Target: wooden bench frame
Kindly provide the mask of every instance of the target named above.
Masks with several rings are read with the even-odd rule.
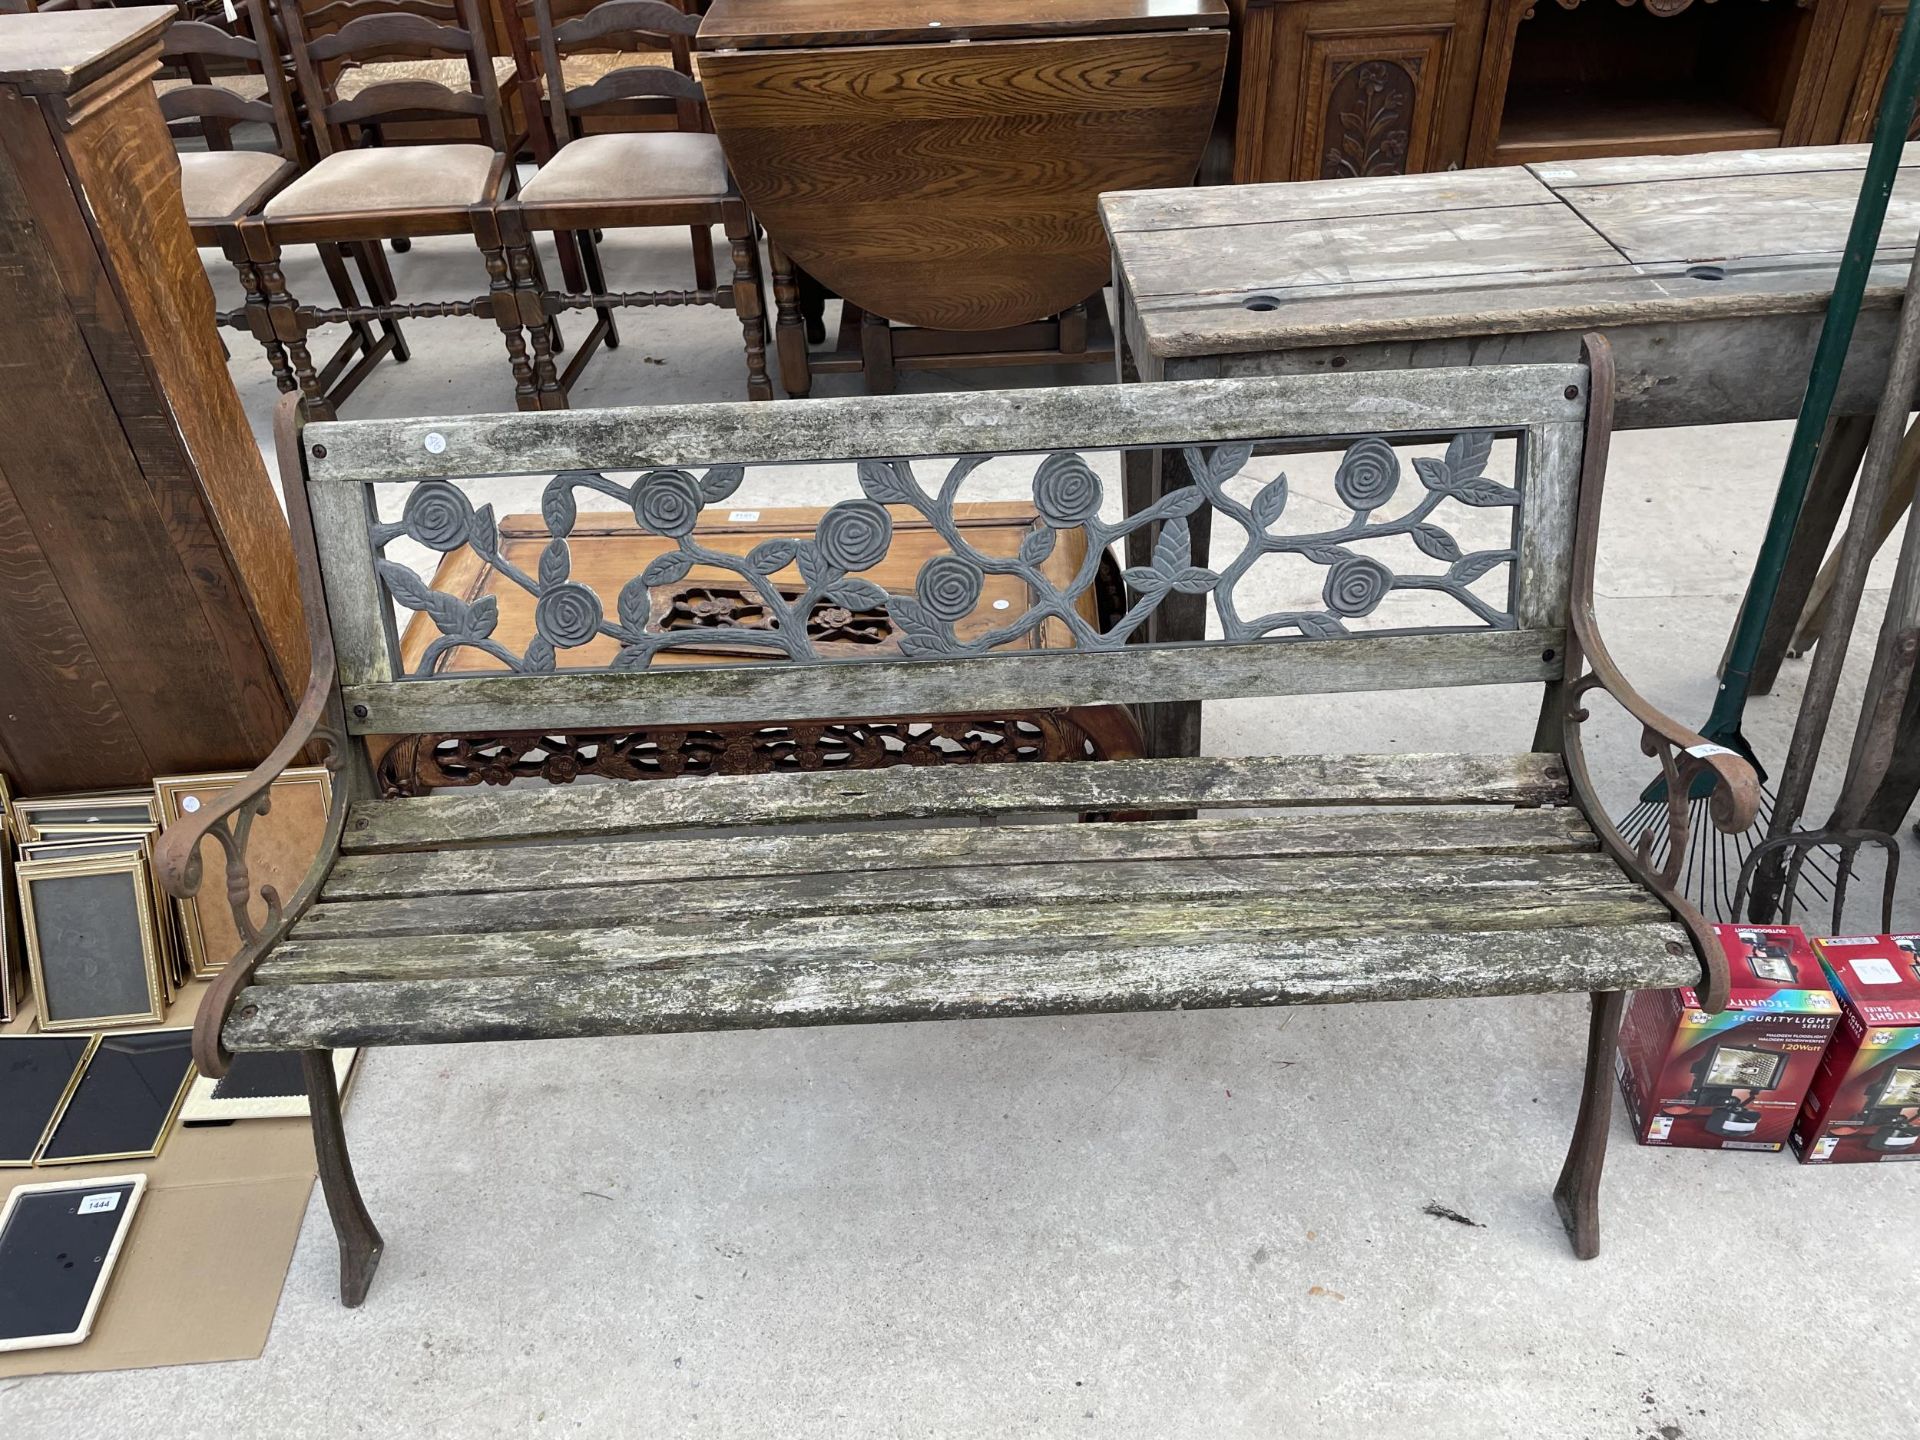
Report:
[[[1591,597],[1614,372],[1604,339],[1589,336],[1583,364],[305,426],[284,404],[276,428],[312,643],[312,677],[296,718],[274,753],[219,801],[168,829],[157,854],[165,885],[191,897],[201,880],[203,842],[211,838],[223,856],[242,947],[201,1005],[195,1028],[196,1061],[207,1074],[223,1073],[230,1049],[300,1049],[304,1053],[321,1179],[340,1242],[343,1303],[363,1299],[382,1245],[355,1186],[324,1046],[1553,990],[1590,993],[1592,1021],[1581,1104],[1556,1202],[1578,1255],[1598,1252],[1597,1196],[1611,1107],[1612,1059],[1625,992],[1650,985],[1699,985],[1708,1008],[1726,1002],[1726,963],[1708,924],[1674,888],[1685,838],[1675,839],[1662,867],[1623,841],[1596,799],[1581,739],[1587,693],[1599,688],[1640,724],[1644,753],[1657,759],[1676,797],[1709,771],[1715,824],[1746,828],[1759,799],[1752,767],[1656,711],[1621,676],[1596,631]],[[1561,953],[1554,962],[1515,980],[1470,965],[1448,974],[1447,945],[1405,964],[1397,976],[1310,985],[1275,977],[1069,996],[1040,969],[1031,991],[835,1008],[798,1005],[778,1014],[749,997],[730,1012],[656,1014],[585,1001],[558,1020],[511,998],[570,981],[528,979],[486,1015],[464,1013],[459,974],[432,993],[455,998],[372,1020],[326,1008],[342,996],[373,993],[328,984],[258,985],[259,967],[316,902],[344,853],[435,851],[444,831],[464,845],[737,821],[1384,802],[1571,805],[1605,854],[1658,902],[1635,961]],[[677,666],[637,673],[591,672],[398,679],[392,603],[378,578],[373,484],[594,469],[688,476],[670,467],[1160,447],[1152,543],[1163,581],[1180,571],[1174,516],[1192,508],[1196,467],[1233,444],[1306,442],[1375,432],[1431,440],[1457,431],[1517,436],[1510,611],[1489,628],[806,664]],[[805,719],[846,713],[851,692],[865,708],[922,711],[1537,682],[1545,686],[1534,755],[1520,763],[1458,756],[1458,778],[1440,777],[1411,793],[1404,781],[1438,758],[1282,757],[1271,761],[1095,761],[882,775],[733,778],[379,800],[363,737],[393,733]],[[295,895],[262,888],[251,906],[246,834],[278,774],[319,747],[337,777],[322,853]],[[1178,589],[1129,571],[1134,588]],[[1220,947],[1259,962],[1259,944]],[[1429,966],[1417,986],[1406,983],[1406,964]],[[1679,803],[1671,817],[1683,838],[1690,816]],[[760,814],[729,808],[772,796]]]

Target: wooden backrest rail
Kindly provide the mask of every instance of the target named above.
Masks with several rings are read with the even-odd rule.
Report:
[[[839,714],[850,704],[882,713],[1551,681],[1561,674],[1587,377],[1585,366],[1540,366],[761,405],[719,405],[464,419],[329,423],[304,430],[305,466],[350,726],[358,734],[580,725],[663,725]],[[760,465],[841,462],[845,498],[827,510],[811,540],[771,542],[743,558],[704,548],[691,533],[701,507],[725,502]],[[468,544],[538,599],[539,635],[519,654],[492,639],[492,609],[431,590],[430,579],[384,553],[404,537],[444,554]],[[615,596],[571,581],[568,540],[582,501],[630,509],[642,528],[677,543]],[[770,627],[667,632],[649,629],[645,594],[693,571],[721,572],[775,617]],[[542,506],[551,537],[534,575],[499,558],[495,517],[462,488],[489,476],[550,474]],[[1017,558],[977,552],[950,519],[980,474],[1029,488],[1041,522]],[[801,619],[819,602],[885,612],[902,637],[897,658],[829,661],[813,651]],[[1341,459],[1333,485],[1339,511],[1292,495],[1285,476],[1247,473],[1256,445],[1318,438]],[[473,646],[510,673],[433,677],[401,674],[393,603],[428,614],[441,633],[425,664],[450,647]],[[862,576],[887,554],[894,512],[925,516],[951,549],[923,564],[913,593],[889,593]],[[1126,547],[1130,609],[1103,634],[1074,605],[1108,546]],[[1033,599],[962,640],[953,623],[974,615],[986,575],[1017,575]],[[1125,516],[1087,458],[1119,450],[1129,471],[1161,479]],[[1311,575],[1319,595],[1271,612],[1259,594],[1265,560]],[[1057,531],[1085,526],[1089,561],[1060,586],[1038,572]],[[652,667],[662,653],[691,645],[740,651],[743,663]],[[567,651],[603,636],[621,644],[613,669],[570,669]],[[1043,624],[1066,637],[1048,649],[1003,649]],[[374,485],[405,483],[402,501],[376,514]],[[1203,606],[1217,638],[1201,640]]]

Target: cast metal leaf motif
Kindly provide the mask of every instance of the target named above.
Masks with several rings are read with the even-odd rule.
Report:
[[[605,638],[616,643],[612,669],[637,672],[677,646],[799,661],[851,660],[843,649],[823,654],[807,622],[824,605],[891,623],[902,655],[925,660],[979,656],[1026,641],[1045,625],[1050,646],[1100,652],[1132,644],[1150,617],[1171,595],[1209,595],[1223,640],[1318,639],[1353,633],[1349,623],[1373,615],[1395,590],[1446,595],[1466,613],[1451,629],[1513,629],[1515,616],[1469,588],[1516,557],[1513,547],[1468,551],[1434,516],[1444,502],[1519,512],[1520,491],[1486,474],[1493,450],[1492,432],[1452,436],[1443,455],[1412,460],[1413,486],[1390,439],[1370,435],[1347,443],[1332,484],[1346,521],[1303,534],[1276,530],[1294,498],[1285,474],[1266,481],[1245,503],[1228,490],[1254,453],[1247,442],[1179,450],[1189,482],[1115,523],[1101,519],[1106,487],[1082,454],[1056,451],[1036,458],[1030,487],[1038,522],[1011,556],[983,551],[955,518],[963,485],[992,455],[958,456],[930,489],[908,458],[858,462],[859,495],[823,512],[810,537],[768,538],[743,555],[709,547],[696,530],[702,509],[731,497],[746,477],[742,465],[650,469],[628,484],[585,469],[561,472],[544,487],[539,515],[549,537],[531,575],[507,558],[491,506],[473,507],[458,485],[438,479],[416,483],[397,520],[373,527],[374,567],[390,599],[427,616],[438,631],[414,671],[428,677],[448,651],[468,646],[523,674],[567,669],[564,654]],[[574,577],[570,544],[583,490],[619,501],[644,531],[673,543],[608,601]],[[497,639],[497,598],[468,601],[436,589],[383,551],[402,535],[442,554],[467,545],[534,600],[534,637],[519,654]],[[755,614],[754,624],[667,625],[655,612],[651,591],[685,582],[696,568],[718,573]],[[1263,556],[1293,556],[1322,569],[1318,607],[1242,615],[1237,587]],[[916,513],[947,547],[922,562],[909,593],[890,592],[871,577],[893,546],[896,509]],[[1082,612],[1103,555],[1132,538],[1139,561],[1124,571],[1126,608],[1102,628]],[[1218,570],[1195,560],[1194,517],[1204,509],[1244,531],[1244,543]],[[977,619],[991,577],[1015,577],[1030,597],[1024,609],[983,625]],[[1402,538],[1437,568],[1405,574],[1355,546]],[[1083,530],[1085,551],[1070,575],[1048,574],[1061,531]],[[1212,549],[1221,556],[1231,548],[1214,524]]]

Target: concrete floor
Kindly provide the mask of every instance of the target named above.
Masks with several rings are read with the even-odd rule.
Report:
[[[362,1184],[389,1248],[368,1304],[354,1313],[335,1304],[333,1241],[316,1195],[267,1352],[257,1363],[16,1382],[0,1391],[0,1435],[17,1436],[373,1435],[1559,1437],[1689,1440],[1915,1433],[1912,1211],[1920,1169],[1799,1167],[1784,1155],[1639,1150],[1616,1116],[1598,1261],[1573,1261],[1548,1200],[1576,1104],[1585,1003],[1558,997],[1277,1011],[1193,1013],[387,1051],[366,1058],[348,1121]],[[1697,724],[1778,476],[1789,426],[1767,425],[1617,436],[1601,561],[1602,617],[1618,658],[1656,703]],[[1219,705],[1208,713],[1209,750],[1309,749],[1525,748],[1538,695],[1508,690]],[[627,345],[598,362],[575,398],[581,405],[745,397],[736,325],[713,311],[627,312]],[[511,405],[505,355],[486,321],[413,324],[414,361],[383,370],[347,415],[477,412]],[[459,242],[431,242],[395,263],[410,294],[474,294],[483,276]],[[681,283],[682,241],[612,244],[615,287]],[[1753,702],[1746,730],[1763,757],[1783,756],[1805,667],[1791,662],[1776,694]],[[264,442],[274,392],[252,343],[235,335],[232,371]],[[1602,747],[1603,784],[1625,801],[1648,774],[1623,723]],[[916,377],[925,389],[1099,378],[1004,372]],[[1865,660],[1856,654],[1828,750],[1843,757]],[[1856,652],[1868,647],[1885,593],[1875,588]],[[1920,921],[1911,855],[1901,914]],[[1422,1213],[1432,1201],[1472,1218],[1472,1227]],[[312,266],[294,265],[294,293],[314,293]],[[851,377],[826,377],[820,393],[851,393]]]

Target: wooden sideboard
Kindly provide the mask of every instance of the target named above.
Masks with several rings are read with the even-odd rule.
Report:
[[[1230,178],[1237,182],[1330,179],[1651,153],[1681,153],[1849,142],[1867,139],[1905,6],[1896,0],[1338,0],[1231,0],[1237,34],[1228,115],[1234,137]]]

